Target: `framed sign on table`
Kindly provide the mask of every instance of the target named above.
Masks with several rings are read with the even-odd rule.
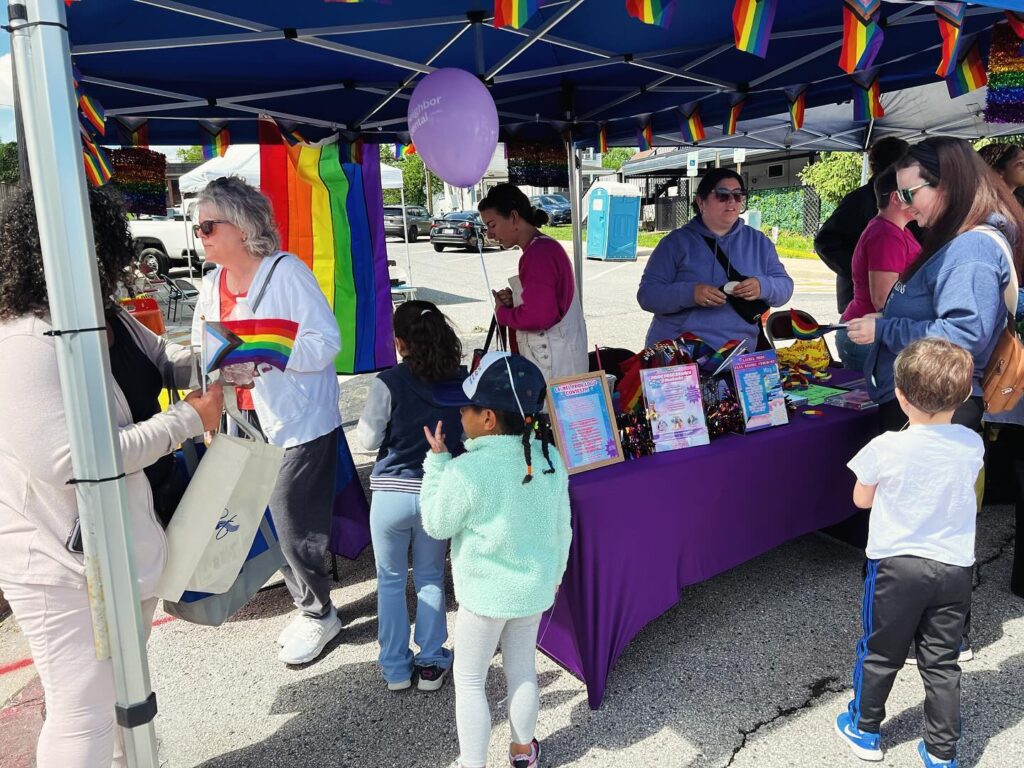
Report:
[[[604,371],[553,380],[548,386],[547,403],[556,445],[569,474],[573,474],[624,461],[610,393]]]

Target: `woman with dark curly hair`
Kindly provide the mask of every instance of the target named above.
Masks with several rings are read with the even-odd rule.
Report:
[[[29,644],[46,697],[47,715],[38,742],[36,765],[40,768],[89,768],[124,765],[120,739],[115,737],[115,688],[111,661],[96,660],[81,544],[76,536],[78,511],[72,478],[71,454],[51,325],[35,209],[30,192],[21,191],[4,207],[0,230],[0,364],[9,375],[0,378],[0,544],[0,585]],[[217,427],[223,402],[218,385],[203,395],[196,391],[161,414],[157,399],[167,371],[179,385],[191,378],[191,352],[165,342],[118,308],[113,296],[135,256],[121,205],[110,193],[92,189],[90,199],[99,277],[106,315],[115,412],[122,455],[135,566],[147,626],[155,608],[154,588],[166,561],[166,543],[157,513],[161,502],[171,504],[173,451],[183,440]]]
[[[422,528],[419,495],[425,457],[430,448],[422,427],[443,422],[450,451],[459,447],[462,430],[459,407],[439,405],[434,392],[436,385],[459,386],[468,374],[462,364],[462,346],[447,317],[433,304],[426,301],[409,301],[400,305],[394,315],[395,345],[403,361],[374,379],[356,432],[366,449],[379,451],[369,482],[373,495],[370,516],[373,549],[377,567],[379,663],[389,690],[407,689],[416,673],[419,690],[435,690],[441,686],[452,662],[451,652],[442,646],[448,638],[443,580],[447,542],[433,539]],[[414,656],[409,647],[410,623],[406,599],[410,547],[417,598],[415,640],[420,652]]]

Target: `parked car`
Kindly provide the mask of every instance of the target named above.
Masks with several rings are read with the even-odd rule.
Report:
[[[559,194],[549,194],[547,195],[537,195],[530,198],[531,205],[545,211],[548,215],[550,223],[555,225],[571,223],[571,206],[569,201],[563,196]]]
[[[415,242],[421,234],[429,233],[433,219],[423,206],[405,205],[406,216],[403,223],[402,205],[389,205],[384,207],[384,218],[385,236],[404,238],[403,225],[407,226],[408,238],[409,242]]]
[[[483,247],[502,248],[501,244],[487,236],[484,223],[479,213],[475,211],[459,211],[446,214],[442,218],[434,220],[430,233],[430,240],[436,252],[441,252],[447,247],[460,247],[470,250],[476,250],[478,246],[478,236],[484,236]]]
[[[191,234],[192,219],[197,213],[194,200],[186,200],[185,205],[187,217],[179,207],[168,208],[166,216],[143,215],[128,222],[138,260],[148,274],[167,275],[171,268],[192,266],[195,270],[202,270],[205,256],[201,242]]]

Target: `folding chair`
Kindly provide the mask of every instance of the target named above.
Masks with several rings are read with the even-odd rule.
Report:
[[[163,274],[168,292],[167,316],[172,322],[177,320],[179,310],[181,306],[189,307],[194,312],[197,301],[199,290],[189,281],[182,278],[172,278]]]

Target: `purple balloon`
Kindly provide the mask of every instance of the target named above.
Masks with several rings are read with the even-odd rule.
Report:
[[[418,154],[429,169],[453,186],[470,187],[482,178],[493,156],[498,141],[498,116],[494,102],[488,90],[477,77],[461,69],[447,68],[437,70],[421,80],[413,92],[407,113],[410,136]]]

